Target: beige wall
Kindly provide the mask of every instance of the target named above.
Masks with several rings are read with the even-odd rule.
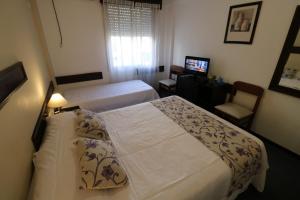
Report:
[[[0,155],[1,159],[0,170],[0,199],[15,200],[26,199],[29,183],[31,176],[31,163],[33,148],[31,141],[31,136],[37,118],[43,102],[48,85],[49,80],[45,62],[42,55],[40,45],[33,21],[30,5],[28,0],[1,0],[0,7],[0,70],[18,61],[22,61],[24,65],[28,77],[28,81],[10,97],[9,101],[0,111],[0,138]]]
[[[228,14],[230,5],[234,5],[253,1],[241,0],[177,0],[172,0],[175,14],[174,43],[174,53],[173,57],[174,64],[179,64],[183,65],[185,56],[188,55],[210,57],[212,61],[210,71],[212,74],[221,75],[227,81],[232,82],[237,80],[241,80],[259,85],[265,88],[265,94],[252,128],[257,132],[275,142],[299,154],[300,154],[300,99],[279,93],[271,91],[267,89],[276,66],[279,57],[295,11],[296,5],[300,4],[300,0],[264,0],[258,23],[254,40],[252,45],[228,44],[223,43]]]
[[[57,12],[61,26],[63,38],[63,48],[58,47],[60,39],[54,12],[51,1],[45,0],[34,0],[37,4],[40,19],[42,26],[43,33],[45,37],[51,63],[52,64],[55,76],[78,74],[98,71],[102,71],[104,79],[99,81],[92,81],[73,84],[68,84],[59,86],[60,91],[67,88],[85,85],[90,85],[106,83],[110,81],[107,62],[104,26],[103,22],[102,7],[99,1],[77,0],[65,0],[55,1]],[[162,17],[161,18],[162,28],[160,38],[160,65],[165,65],[165,73],[156,73],[156,80],[167,78],[169,69],[171,52],[170,51],[172,44],[172,30],[170,26],[172,23],[172,19],[169,14],[169,4],[163,4],[164,8],[161,13]]]
[[[55,76],[71,75],[85,73],[102,71],[103,75],[103,80],[86,82],[64,86],[64,88],[80,85],[105,83],[109,81],[105,45],[105,41],[103,27],[102,10],[98,1],[80,0],[65,0],[55,1],[56,8],[60,23],[63,39],[63,45],[60,49],[60,39],[57,24],[53,7],[51,1],[45,0],[33,0],[37,3],[40,19],[45,37],[47,46]]]

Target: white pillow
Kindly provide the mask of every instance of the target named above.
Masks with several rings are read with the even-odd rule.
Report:
[[[47,126],[44,137],[43,142],[38,152],[34,153],[33,157],[34,169],[34,173],[30,191],[29,195],[29,199],[38,200],[42,199],[45,200],[54,200],[56,188],[56,181],[55,177],[57,177],[56,173],[57,173],[57,162],[59,148],[61,137],[59,118],[59,116],[57,115],[47,119]]]

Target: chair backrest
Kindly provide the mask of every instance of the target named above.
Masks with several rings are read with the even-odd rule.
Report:
[[[198,81],[194,75],[188,74],[184,74],[186,75],[182,75],[178,76],[176,87],[176,95],[177,95],[186,99],[194,103],[198,103],[199,101],[199,97],[201,96],[199,93],[200,81]]]
[[[229,102],[232,102],[234,97],[235,96],[237,91],[241,91],[247,93],[257,96],[255,104],[252,110],[253,113],[255,114],[259,105],[264,92],[264,90],[262,87],[258,86],[248,83],[240,81],[235,81],[237,82],[234,82],[231,93],[230,92]]]
[[[178,76],[178,75],[182,75],[184,72],[184,68],[180,66],[175,65],[171,65],[170,68],[170,73],[169,78],[172,79],[172,74],[174,74]]]

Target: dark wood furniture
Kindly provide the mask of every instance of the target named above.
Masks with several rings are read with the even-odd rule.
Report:
[[[200,86],[200,91],[199,100],[196,104],[205,109],[211,112],[213,112],[215,106],[220,105],[225,103],[227,95],[229,92],[231,87],[232,86],[226,83],[222,84],[220,84],[215,81],[210,81],[212,82],[207,82],[204,84]]]
[[[45,99],[43,104],[38,118],[32,135],[31,139],[33,143],[35,150],[38,151],[42,143],[45,131],[47,124],[46,118],[48,115],[48,111],[47,107],[48,103],[49,102],[54,90],[54,87],[53,82],[50,82]]]
[[[233,85],[230,95],[228,103],[223,104],[215,107],[215,113],[221,117],[239,126],[244,127],[247,129],[250,129],[255,115],[256,113],[262,97],[263,95],[264,89],[258,86],[248,83],[240,81],[236,81]],[[241,91],[256,96],[256,101],[252,110],[239,105],[233,102],[235,96],[237,92],[237,91]]]
[[[54,114],[59,114],[63,112],[67,112],[74,111],[80,109],[80,106],[73,106],[71,107],[58,108],[54,108],[53,113]]]
[[[55,77],[56,81],[58,85],[72,83],[74,83],[86,81],[98,80],[103,79],[103,77],[102,72],[94,72],[90,73],[80,74],[73,75],[61,76]]]
[[[0,110],[7,102],[9,97],[20,87],[27,81],[27,76],[23,65],[22,62],[18,62],[0,71]]]
[[[74,111],[80,109],[80,106],[71,106],[73,107],[68,107],[62,108],[61,107],[60,112],[67,112]]]
[[[215,106],[225,103],[227,93],[230,91],[230,84],[220,84],[214,80],[210,81],[204,76],[198,76],[189,74],[185,74],[178,77],[176,89],[176,94],[181,97],[207,110],[212,112]]]
[[[199,79],[194,75],[190,74],[186,74],[182,75],[177,78],[176,93],[179,96],[191,102],[196,104],[198,102],[199,96],[199,88],[201,83]]]
[[[159,81],[159,90],[161,90],[163,89],[168,91],[169,92],[175,91],[176,87],[176,83],[178,76],[183,74],[184,72],[184,68],[180,66],[175,65],[171,65],[170,68],[170,70],[169,79],[167,79]],[[175,75],[176,78],[172,77]]]

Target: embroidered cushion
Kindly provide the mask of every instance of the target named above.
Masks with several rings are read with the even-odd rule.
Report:
[[[76,130],[77,135],[90,138],[104,140],[108,140],[109,138],[108,134],[106,130],[104,120],[93,112],[81,109],[75,111],[76,116],[77,115],[75,127],[75,132]]]
[[[118,188],[123,186],[127,184],[128,179],[126,174],[116,157],[114,148],[112,142],[109,140],[105,141],[85,138],[79,138],[75,143],[78,148],[78,153],[80,160],[80,169],[81,179],[79,188],[83,190],[107,189],[112,188]]]

